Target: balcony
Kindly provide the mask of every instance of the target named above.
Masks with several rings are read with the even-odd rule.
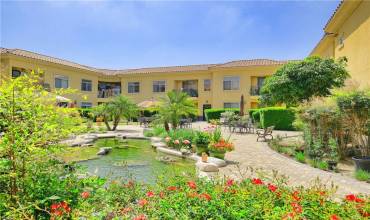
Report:
[[[121,93],[121,83],[119,82],[100,82],[99,80],[98,85],[98,98],[108,98],[120,95]]]
[[[251,86],[250,93],[251,96],[259,96],[260,94],[261,87],[257,86]]]

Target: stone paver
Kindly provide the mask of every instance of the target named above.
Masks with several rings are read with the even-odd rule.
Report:
[[[337,173],[329,172],[314,168],[306,164],[300,163],[290,158],[284,156],[269,148],[266,142],[256,142],[256,134],[235,134],[231,134],[231,138],[235,145],[235,150],[226,154],[226,160],[238,163],[238,165],[229,165],[225,168],[221,168],[220,172],[225,175],[235,178],[240,178],[240,173],[247,169],[247,167],[260,168],[269,175],[272,175],[273,170],[277,171],[280,175],[284,175],[288,177],[288,184],[295,186],[301,185],[306,186],[311,185],[318,177],[322,183],[329,185],[332,183],[338,187],[336,194],[336,196],[342,196],[351,193],[359,193],[370,194],[370,184],[358,181],[356,179]],[[202,129],[209,125],[204,122],[197,122],[192,124],[194,129]],[[294,132],[282,132],[274,131],[275,135],[279,134],[283,136],[287,135],[291,137],[300,133]],[[229,133],[226,129],[223,133],[227,136]]]

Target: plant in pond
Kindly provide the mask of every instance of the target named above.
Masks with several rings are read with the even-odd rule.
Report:
[[[20,77],[2,82],[0,86],[0,116],[3,126],[3,134],[0,140],[0,196],[1,200],[0,211],[0,215],[3,216],[7,213],[8,219],[14,219],[27,218],[31,216],[42,219],[47,214],[44,210],[56,196],[74,202],[73,199],[80,189],[77,178],[65,168],[63,163],[55,159],[48,146],[59,141],[62,138],[67,137],[70,133],[79,131],[82,121],[76,109],[70,108],[61,108],[57,106],[56,94],[64,94],[70,91],[59,90],[55,93],[50,93],[44,90],[40,83],[42,73],[33,71]]]
[[[188,94],[180,91],[171,91],[167,92],[166,96],[161,99],[157,110],[158,112],[157,117],[157,121],[164,123],[165,130],[169,131],[169,123],[171,123],[173,129],[176,129],[178,127],[181,117],[186,117],[197,114],[197,110],[195,106],[194,100],[189,97]]]
[[[365,171],[365,170],[360,169],[356,171],[355,172],[355,177],[357,180],[364,181],[369,181],[370,179],[370,172]]]
[[[305,163],[305,156],[303,152],[298,152],[295,154],[295,158],[298,162]]]

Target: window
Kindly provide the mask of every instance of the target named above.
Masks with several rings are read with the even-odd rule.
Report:
[[[258,77],[257,80],[257,87],[260,88],[263,86],[265,79],[265,77]]]
[[[166,85],[165,87],[166,82],[164,81],[153,81],[153,92],[165,92],[165,89]]]
[[[209,79],[205,79],[204,82],[204,91],[211,91],[211,80]]]
[[[81,108],[91,108],[92,107],[92,103],[88,102],[81,102]]]
[[[55,88],[68,88],[68,77],[62,76],[56,76],[55,79]]]
[[[128,93],[139,93],[140,91],[140,83],[138,82],[128,82]]]
[[[224,108],[239,108],[239,103],[237,102],[225,102],[224,104]]]
[[[93,81],[89,80],[82,79],[81,86],[81,91],[92,91],[92,82]]]
[[[16,78],[20,76],[22,75],[20,74],[22,74],[20,70],[12,69],[12,78]]]
[[[338,45],[341,47],[345,46],[344,45],[344,34],[343,33],[339,35],[337,39],[338,39]]]
[[[240,77],[224,77],[223,86],[224,90],[239,90],[239,85]]]

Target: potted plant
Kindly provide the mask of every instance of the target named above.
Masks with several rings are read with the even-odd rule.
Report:
[[[370,107],[370,90],[366,90],[360,91],[356,90],[348,93],[337,95],[337,103],[343,115],[343,121],[350,134],[353,145],[359,147],[361,154],[353,157],[354,163],[355,161],[356,170],[364,170],[370,172]]]
[[[196,133],[194,140],[196,147],[196,151],[199,156],[202,155],[203,152],[208,153],[208,146],[210,142],[210,135],[208,133],[199,131],[199,132]]]
[[[222,138],[217,142],[214,142],[209,145],[210,156],[215,157],[220,159],[224,159],[225,153],[233,150],[234,149],[234,145],[230,142],[225,140]]]

